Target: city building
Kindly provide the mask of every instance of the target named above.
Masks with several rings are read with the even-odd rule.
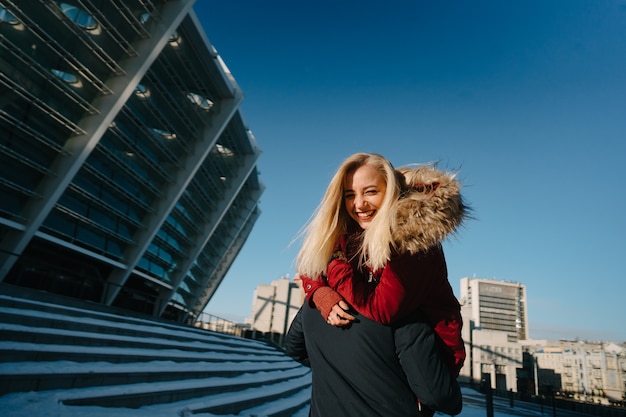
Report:
[[[484,383],[490,381],[491,387],[499,392],[518,391],[518,370],[523,368],[523,353],[522,346],[517,343],[508,341],[506,332],[487,330],[474,329],[467,354],[466,363],[461,372],[461,377],[468,381]]]
[[[529,340],[522,343],[524,350],[533,359],[527,366],[532,368],[526,372],[534,377],[534,394],[538,395],[547,392],[556,392],[563,396],[577,400],[607,404],[626,400],[626,346],[613,343],[577,341],[549,341],[545,340],[537,341]]]
[[[244,94],[202,29],[192,8],[193,0],[113,1],[88,2],[75,0],[37,2],[8,0],[0,3],[0,228],[0,285],[38,290],[184,322],[193,319],[204,309],[246,240],[260,213],[258,203],[264,188],[257,173],[257,162],[261,152],[239,109]]]
[[[607,404],[622,404],[626,398],[626,346],[613,343],[596,342],[531,340],[528,336],[526,290],[524,284],[477,278],[462,278],[460,303],[464,323],[463,336],[467,350],[467,358],[459,379],[483,387],[487,384],[501,394],[512,391],[521,396],[550,396],[554,395],[579,401]]]
[[[471,309],[470,316],[474,328],[504,332],[508,335],[508,341],[513,342],[528,339],[528,332],[526,290],[524,284],[494,280],[475,278],[462,278],[460,282],[461,304]]]
[[[302,305],[304,301],[304,293],[299,279],[290,280],[288,276],[272,281],[269,285],[265,284],[258,285],[254,293],[253,299],[252,314],[246,321],[250,326],[253,331],[270,335],[273,340],[281,345],[292,321]]]
[[[522,347],[517,342],[528,338],[526,291],[525,286],[518,283],[476,278],[462,278],[460,282],[460,301],[463,320],[463,338],[466,344],[467,358],[460,374],[461,380],[472,383],[490,383],[493,388],[500,391],[518,390],[518,369],[523,369],[523,356]]]

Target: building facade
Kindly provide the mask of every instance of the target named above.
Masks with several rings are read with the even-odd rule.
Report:
[[[474,328],[504,332],[508,335],[508,341],[513,342],[528,339],[528,331],[526,289],[524,284],[478,278],[461,278],[461,304],[469,307]]]
[[[302,305],[304,301],[304,293],[300,282],[298,278],[291,280],[287,277],[282,277],[273,281],[269,284],[264,284],[258,285],[254,293],[253,299],[252,314],[246,321],[250,326],[253,331],[272,335],[276,342],[282,343],[291,323]]]
[[[530,340],[523,343],[523,349],[534,359],[529,363],[533,368],[527,371],[534,377],[534,394],[537,395],[547,391],[554,392],[566,397],[581,401],[607,404],[626,401],[626,346],[613,343],[577,341],[534,341]]]
[[[626,346],[610,342],[606,343],[598,342],[532,340],[528,338],[526,291],[524,284],[476,278],[462,278],[461,283],[461,310],[464,323],[463,336],[467,349],[467,358],[460,375],[461,380],[484,387],[487,382],[492,389],[502,394],[512,391],[522,396],[558,396],[579,401],[607,404],[623,404],[626,399]]]
[[[260,213],[258,202],[263,190],[256,167],[260,151],[240,112],[242,91],[204,32],[192,8],[193,0],[115,1],[87,2],[71,0],[45,2],[5,0],[0,5],[0,201],[0,284],[34,289],[183,321],[202,312],[247,238]]]
[[[462,278],[460,282],[460,301],[463,320],[463,338],[466,344],[467,358],[460,375],[462,380],[472,383],[490,383],[491,387],[502,392],[518,390],[518,370],[523,368],[523,349],[517,342],[528,338],[526,291],[524,284],[477,278]]]
[[[518,392],[518,370],[523,368],[523,350],[521,345],[516,342],[509,342],[506,332],[475,329],[472,333],[472,337],[467,362],[462,371],[461,375],[472,381],[484,384],[488,381],[493,389],[501,393],[511,391]]]

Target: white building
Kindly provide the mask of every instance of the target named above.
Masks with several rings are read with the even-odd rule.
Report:
[[[606,403],[612,400],[617,401],[623,400],[626,395],[626,347],[611,343],[574,341],[529,341],[523,342],[525,351],[532,355],[534,359],[533,363],[536,393],[546,386],[555,391],[578,400]]]
[[[497,331],[474,329],[472,335],[471,351],[468,351],[468,358],[461,374],[470,378],[475,381],[479,380],[482,381],[486,380],[488,376],[491,383],[491,387],[499,391],[508,391],[512,390],[517,393],[517,370],[523,367],[523,353],[522,346],[516,342],[512,342],[508,341],[506,332]],[[464,372],[469,372],[469,375],[464,375]]]
[[[461,380],[476,383],[490,379],[492,388],[501,391],[517,390],[517,370],[523,368],[523,350],[517,341],[527,339],[528,333],[525,286],[517,283],[476,278],[461,278],[461,299],[463,322],[463,338],[466,344],[467,358],[460,375]]]
[[[292,281],[286,276],[273,281],[269,284],[262,284],[257,286],[253,298],[252,314],[250,318],[246,319],[246,323],[250,325],[252,329],[259,332],[276,334],[281,335],[281,339],[286,334],[293,319],[302,305],[304,296],[301,286],[296,280]]]
[[[461,304],[467,306],[471,309],[471,318],[474,327],[486,330],[502,331],[508,333],[508,340],[512,342],[519,340],[524,340],[528,338],[527,306],[525,285],[518,283],[476,278],[461,278]]]

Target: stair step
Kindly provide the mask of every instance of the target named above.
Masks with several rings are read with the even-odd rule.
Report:
[[[92,331],[88,326],[79,331],[44,327],[33,327],[16,324],[8,324],[0,323],[0,339],[20,342],[40,344],[67,344],[85,346],[102,346],[136,348],[149,348],[173,349],[194,352],[202,352],[208,350],[226,352],[281,356],[282,353],[266,346],[261,349],[254,346],[212,343],[201,340],[192,340],[182,341],[150,337],[143,335],[131,336],[112,334],[103,334]]]
[[[289,401],[290,409],[294,407],[298,409],[292,401],[292,396],[302,399],[310,400],[311,376],[309,372],[299,378],[273,384],[266,384],[244,390],[194,398],[193,400],[176,402],[142,407],[142,409],[151,409],[165,414],[169,412],[174,416],[187,416],[204,415],[208,416],[221,415],[249,415],[246,410],[260,409],[264,404],[282,401]],[[307,404],[303,401],[302,406]],[[263,417],[264,414],[257,414]]]
[[[119,317],[115,315],[100,313],[95,317],[86,313],[78,317],[69,316],[62,313],[42,311],[0,306],[0,323],[21,325],[27,327],[62,328],[66,330],[84,331],[87,327],[93,333],[140,337],[158,337],[164,339],[191,342],[203,341],[228,346],[250,346],[250,342],[255,343],[259,349],[274,350],[264,343],[202,329],[173,324],[167,324],[131,318],[113,321],[110,319]]]
[[[137,408],[151,404],[172,403],[180,401],[193,399],[208,395],[211,400],[221,398],[228,393],[239,395],[251,392],[249,401],[255,402],[259,394],[258,389],[263,386],[263,402],[267,401],[265,390],[274,391],[270,396],[285,396],[285,388],[303,387],[310,383],[310,372],[308,368],[299,367],[286,371],[270,371],[245,374],[231,378],[204,378],[204,379],[132,384],[122,386],[89,388],[78,390],[74,392],[70,391],[60,401],[66,405]],[[209,408],[197,411],[212,412]],[[273,390],[267,388],[274,386]]]
[[[172,349],[144,349],[122,347],[90,346],[51,344],[42,344],[0,341],[0,362],[44,361],[67,360],[75,362],[83,362],[102,361],[114,363],[141,362],[159,360],[172,360],[184,362],[203,361],[222,361],[229,360],[281,362],[292,361],[292,359],[283,354],[272,353],[268,354],[252,354],[245,352],[229,352],[219,351],[191,352]]]
[[[54,362],[29,362],[0,364],[0,395],[12,392],[38,391],[56,389],[69,389],[99,386],[121,385],[145,382],[149,383],[182,380],[199,379],[213,377],[221,378],[238,376],[244,373],[252,373],[265,371],[288,370],[300,366],[294,361],[278,364],[273,362],[231,361],[179,363],[171,361],[156,361],[141,363],[129,363],[115,364],[104,362],[78,363],[66,361]]]
[[[305,388],[295,392],[295,393],[287,398],[280,398],[273,401],[266,402],[261,405],[255,407],[240,411],[239,414],[253,416],[282,417],[290,417],[296,415],[300,411],[303,416],[308,416],[311,394],[310,385]]]

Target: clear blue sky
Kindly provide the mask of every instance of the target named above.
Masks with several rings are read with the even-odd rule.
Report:
[[[254,288],[286,275],[294,277],[294,260],[300,244],[290,244],[315,209],[332,174],[346,156],[359,151],[382,153],[395,165],[439,161],[440,167],[459,170],[466,200],[474,207],[476,220],[468,222],[457,238],[445,243],[450,283],[459,296],[459,279],[466,276],[520,282],[527,286],[530,335],[534,338],[626,341],[626,190],[624,172],[626,165],[626,0],[434,1],[351,2],[272,0],[231,0],[222,2],[198,0],[194,8],[209,38],[226,63],[245,94],[241,112],[263,152],[258,165],[266,190],[260,201],[262,214],[241,252],[205,311],[237,322],[250,315]]]

